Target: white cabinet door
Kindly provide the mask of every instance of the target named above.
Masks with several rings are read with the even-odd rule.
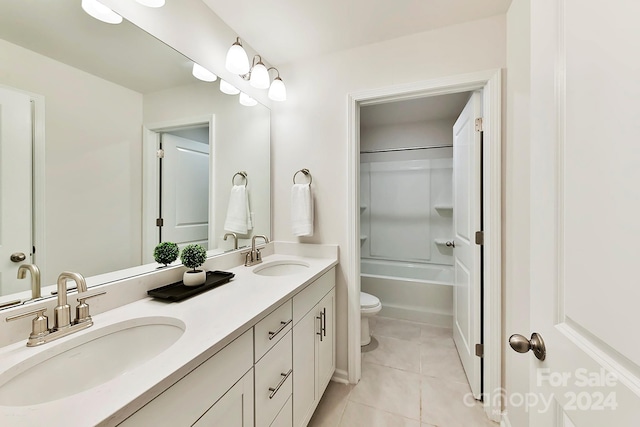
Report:
[[[319,401],[335,370],[335,328],[334,324],[335,302],[335,287],[329,292],[293,328],[293,370],[294,379],[293,388],[294,392],[293,425],[297,427],[307,425]]]
[[[318,306],[317,312],[321,318],[321,336],[316,334],[316,341],[318,349],[318,364],[317,369],[318,373],[317,382],[317,396],[321,396],[329,382],[335,370],[335,331],[334,320],[335,298],[335,288],[325,296]]]
[[[306,426],[312,415],[318,399],[317,394],[317,390],[315,368],[316,363],[315,350],[316,334],[320,329],[320,321],[316,318],[317,314],[315,307],[305,315],[293,328],[293,378],[294,406],[293,410],[294,426]]]
[[[252,427],[254,418],[253,413],[254,392],[253,381],[253,368],[243,376],[243,378],[239,381],[204,414],[193,426],[198,427]]]

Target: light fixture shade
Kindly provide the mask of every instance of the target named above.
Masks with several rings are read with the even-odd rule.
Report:
[[[148,7],[157,8],[164,6],[165,2],[165,0],[136,0],[138,3]]]
[[[220,88],[221,92],[222,92],[229,95],[236,95],[240,93],[240,90],[235,87],[224,80],[222,78],[220,81]]]
[[[194,62],[192,72],[193,76],[199,79],[200,80],[207,82],[212,82],[216,80],[217,76],[216,75],[200,65]]]
[[[81,5],[82,9],[88,14],[96,19],[106,23],[113,24],[118,24],[122,22],[123,18],[119,15],[103,4],[96,0],[82,0]]]
[[[251,70],[251,74],[250,81],[251,86],[261,89],[265,89],[269,88],[270,82],[269,75],[267,69],[262,62],[258,62]]]
[[[268,96],[271,100],[276,101],[286,101],[286,88],[283,82],[280,77],[276,77],[271,84],[269,89]]]
[[[239,42],[235,42],[230,48],[227,53],[225,65],[227,70],[235,74],[239,74],[239,75],[248,73],[250,68],[248,59],[247,55],[245,51]]]
[[[240,92],[240,94],[239,101],[241,105],[248,106],[253,106],[257,105],[257,101],[249,96],[243,92]]]

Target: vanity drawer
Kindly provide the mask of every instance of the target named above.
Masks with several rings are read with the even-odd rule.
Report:
[[[292,402],[293,397],[291,395],[285,405],[270,426],[271,427],[292,427],[293,423]]]
[[[251,353],[252,341],[252,330],[249,330],[229,344],[125,420],[120,426],[158,426],[162,425],[181,426],[191,426],[252,367]]]
[[[255,413],[256,427],[268,427],[276,417],[292,394],[292,333],[290,330],[255,366]]]
[[[334,267],[313,282],[300,292],[293,297],[293,323],[296,324],[332,289],[335,284],[335,267]]]
[[[288,300],[268,315],[255,325],[254,330],[255,353],[254,362],[260,360],[269,349],[275,345],[292,327],[292,301]]]

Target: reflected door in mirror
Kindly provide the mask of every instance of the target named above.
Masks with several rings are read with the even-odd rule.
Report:
[[[6,89],[0,88],[0,252],[0,295],[10,294],[31,288],[28,281],[19,281],[16,277],[20,262],[12,261],[10,256],[15,253],[24,253],[26,264],[31,262],[32,243],[31,238],[31,183],[32,121],[30,97],[22,93]]]

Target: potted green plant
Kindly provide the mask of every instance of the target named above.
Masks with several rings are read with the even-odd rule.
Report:
[[[196,286],[204,284],[206,281],[206,272],[203,270],[198,270],[196,269],[206,261],[206,250],[203,246],[196,244],[191,244],[184,247],[180,255],[180,259],[184,266],[191,269],[184,272],[183,277],[183,283],[187,286]]]
[[[153,253],[155,261],[161,264],[164,264],[165,267],[178,259],[179,253],[179,249],[177,244],[172,242],[162,242],[155,247]]]

